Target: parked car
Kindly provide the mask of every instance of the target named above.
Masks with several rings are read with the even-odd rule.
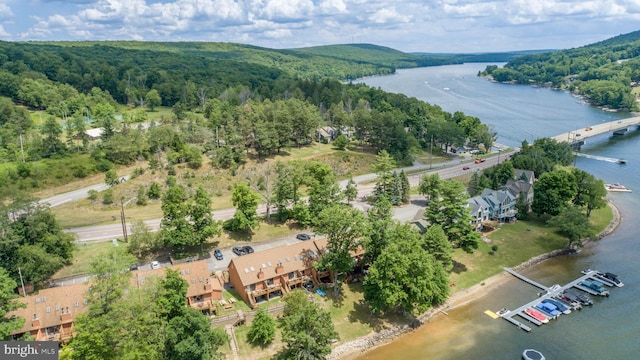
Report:
[[[312,239],[310,238],[312,237],[308,234],[304,233],[300,233],[296,235],[296,238],[299,240],[303,240],[303,241]]]
[[[244,246],[243,249],[247,255],[248,254],[254,253],[254,249],[250,246]]]
[[[464,170],[468,170],[471,168],[469,166],[465,166],[461,169]]]
[[[222,250],[216,249],[214,251],[214,256],[216,260],[223,260],[223,255],[221,251]]]
[[[160,267],[160,263],[157,261],[152,261],[151,264],[151,269],[159,269]]]
[[[139,267],[138,264],[134,264],[130,266],[130,271],[133,271],[138,270]]]
[[[237,255],[238,256],[246,255],[246,252],[243,247],[239,247],[237,246],[232,248],[233,253]]]

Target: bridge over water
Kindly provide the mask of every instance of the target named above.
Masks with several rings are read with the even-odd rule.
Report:
[[[611,132],[614,135],[624,135],[632,126],[640,126],[640,116],[627,118],[590,126],[571,131],[552,137],[552,138],[559,142],[567,142],[571,145],[577,148],[585,144],[585,139]]]

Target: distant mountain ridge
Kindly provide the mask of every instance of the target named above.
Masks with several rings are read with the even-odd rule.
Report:
[[[373,75],[382,75],[394,73],[396,69],[457,64],[467,62],[506,62],[525,55],[539,53],[547,50],[538,50],[492,53],[470,54],[422,53],[407,53],[387,47],[371,44],[342,44],[286,49],[273,49],[250,45],[235,43],[211,42],[155,42],[133,41],[47,41],[22,43],[28,45],[67,48],[94,47],[110,47],[135,51],[174,53],[202,58],[248,63],[275,68],[293,75],[311,78],[332,77],[347,80]]]

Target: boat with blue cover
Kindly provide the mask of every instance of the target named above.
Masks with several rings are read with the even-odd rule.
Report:
[[[542,312],[552,319],[554,319],[561,315],[561,313],[554,304],[546,303],[542,302],[535,305],[536,309],[540,310]]]
[[[583,280],[583,281],[578,284],[578,285],[583,286],[596,292],[598,295],[603,296],[609,296],[609,294],[608,290],[606,290],[601,282],[593,280],[594,281],[588,280]]]
[[[554,305],[557,309],[559,311],[564,314],[569,314],[571,313],[571,309],[560,301],[553,299],[545,299],[541,301],[544,303],[548,303]]]

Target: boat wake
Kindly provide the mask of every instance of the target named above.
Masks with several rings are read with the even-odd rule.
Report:
[[[592,155],[578,152],[574,152],[574,155],[586,158],[614,163],[622,163],[626,162],[625,160],[601,156],[596,155]]]

